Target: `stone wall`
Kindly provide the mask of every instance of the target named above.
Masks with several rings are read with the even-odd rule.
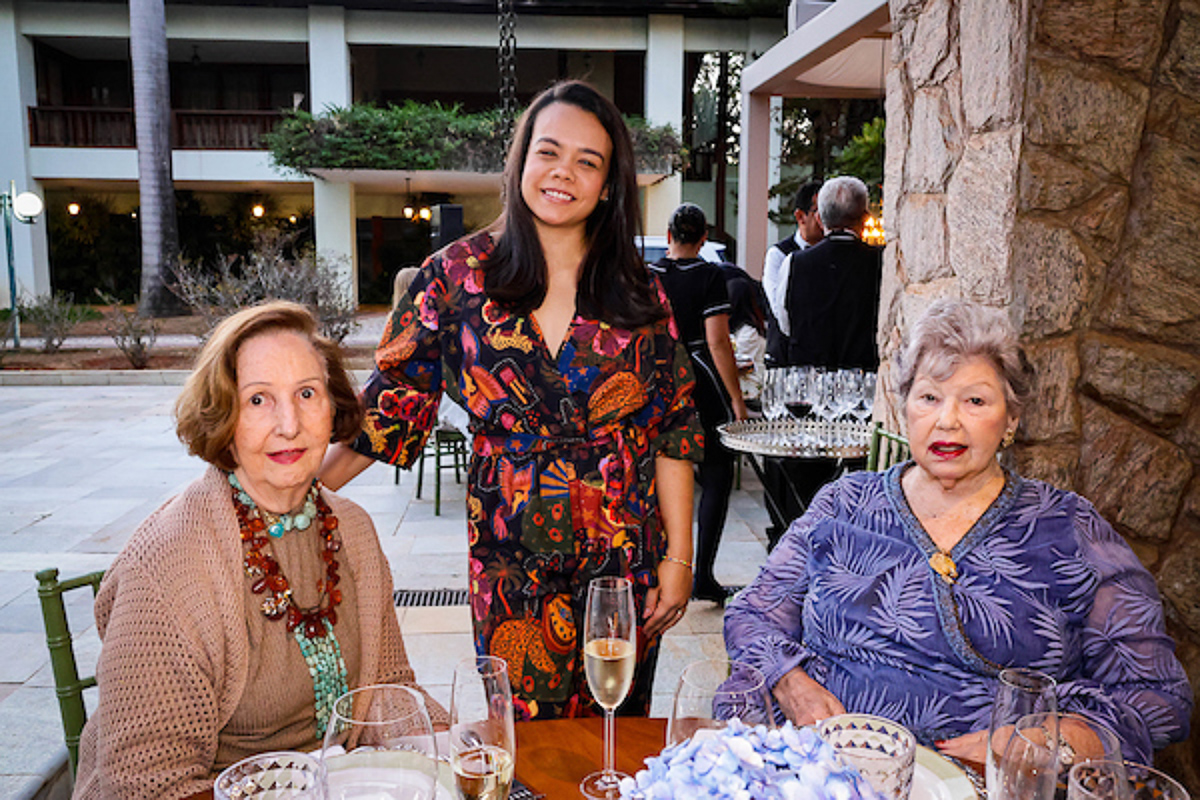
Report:
[[[891,0],[895,62],[888,76],[888,140],[884,208],[888,236],[880,327],[884,386],[893,383],[890,366],[903,329],[937,296],[960,296],[1007,308],[1039,373],[1038,399],[1022,420],[1016,457],[1021,471],[1088,496],[1128,540],[1159,581],[1171,629],[1195,689],[1200,689],[1200,315],[1200,247],[1195,222],[1200,209],[1200,0]],[[1191,739],[1160,754],[1159,764],[1200,792],[1200,716],[1196,714]],[[896,426],[896,408],[881,409]]]

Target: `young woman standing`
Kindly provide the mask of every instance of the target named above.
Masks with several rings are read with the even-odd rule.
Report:
[[[603,574],[631,578],[640,612],[637,673],[626,711],[647,712],[659,635],[682,618],[691,590],[692,461],[702,458],[702,432],[690,397],[694,380],[661,289],[650,277],[634,244],[639,215],[631,138],[615,106],[587,84],[565,81],[536,97],[518,125],[506,164],[503,214],[489,229],[466,238],[430,258],[390,319],[363,397],[367,410],[363,434],[353,448],[334,448],[322,476],[333,488],[342,485],[376,459],[405,466],[415,463],[435,418],[443,390],[470,412],[474,447],[467,497],[471,603],[477,651],[507,659],[520,714],[533,719],[591,713],[579,638],[588,581]]]

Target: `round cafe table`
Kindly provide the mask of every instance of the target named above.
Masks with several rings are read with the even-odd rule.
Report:
[[[768,533],[768,544],[771,549],[794,518],[804,513],[808,504],[787,467],[788,463],[825,461],[831,464],[828,475],[834,477],[847,469],[847,461],[867,457],[872,430],[870,424],[845,421],[824,422],[787,418],[775,420],[760,419],[731,422],[718,427],[722,443],[729,449],[746,456],[763,486],[765,501],[772,525]],[[776,480],[770,480],[765,473],[766,460],[779,463]],[[836,445],[814,444],[821,439],[840,442]]]

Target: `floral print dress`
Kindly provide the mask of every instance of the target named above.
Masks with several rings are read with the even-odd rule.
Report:
[[[405,467],[415,463],[434,424],[443,388],[470,413],[473,446],[467,502],[471,602],[476,652],[503,657],[508,663],[519,717],[544,718],[593,713],[581,656],[581,628],[588,581],[599,575],[621,575],[633,581],[639,617],[666,545],[655,491],[655,457],[701,460],[703,438],[691,399],[694,378],[671,318],[631,331],[576,314],[557,355],[550,353],[532,316],[510,314],[483,294],[484,269],[494,247],[488,233],[456,243],[428,261],[389,320],[363,399],[368,412],[355,450]],[[657,647],[638,632],[639,673],[627,709],[646,711]]]

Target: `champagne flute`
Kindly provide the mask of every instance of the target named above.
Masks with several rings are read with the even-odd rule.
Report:
[[[590,774],[580,783],[580,791],[586,798],[619,798],[619,781],[628,776],[615,770],[614,711],[627,695],[631,687],[635,669],[636,639],[636,615],[631,582],[626,578],[605,576],[593,579],[589,585],[584,628],[584,650],[585,670],[589,687],[596,701],[604,710],[604,769]]]
[[[329,800],[346,800],[369,797],[384,800],[432,800],[436,789],[437,753],[432,728],[422,696],[411,687],[385,684],[362,687],[343,694],[334,704],[321,751],[321,761],[325,768]]]
[[[723,659],[695,661],[684,667],[674,696],[665,741],[668,746],[687,740],[699,730],[724,728],[733,717],[751,726],[762,724],[770,728],[775,728],[772,702],[765,678],[757,668],[742,662]]]
[[[1008,668],[1000,672],[998,686],[992,708],[987,741],[986,782],[989,796],[996,785],[996,768],[999,757],[1003,755],[1013,732],[1013,723],[1027,714],[1058,711],[1055,691],[1056,681],[1046,673],[1037,670],[1022,668]]]
[[[1059,732],[1057,712],[1027,714],[1012,724],[1012,732],[1002,755],[998,757],[994,771],[994,784],[988,784],[988,800],[1054,800],[1058,770],[1058,752]]]
[[[479,656],[460,661],[455,667],[451,694],[449,747],[458,795],[463,800],[506,800],[510,790],[515,762],[515,739],[512,696],[506,662],[494,656]]]

